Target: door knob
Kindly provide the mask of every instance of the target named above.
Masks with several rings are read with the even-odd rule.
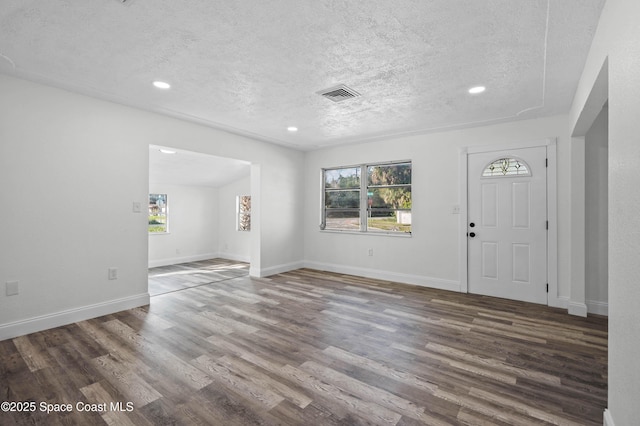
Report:
[[[467,235],[469,235],[469,237],[473,238],[477,235],[473,232],[471,232]]]
[[[472,228],[475,227],[475,223],[472,222],[468,225]]]

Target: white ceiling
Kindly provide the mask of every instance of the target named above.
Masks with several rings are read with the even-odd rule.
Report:
[[[151,145],[149,149],[149,184],[164,184],[192,186],[220,187],[250,175],[250,163],[243,161],[235,160],[167,147],[163,147]],[[169,150],[176,153],[172,154],[162,153],[160,149]]]
[[[305,151],[331,145],[565,113],[569,110],[604,0],[241,0],[130,0],[123,4],[118,0],[3,0],[0,9],[0,72],[193,121]],[[363,96],[335,104],[315,92],[344,82]],[[150,82],[160,79],[173,84],[168,92],[154,88]],[[488,87],[484,94],[471,96],[466,91],[477,84]],[[291,124],[301,129],[295,134],[286,131]]]

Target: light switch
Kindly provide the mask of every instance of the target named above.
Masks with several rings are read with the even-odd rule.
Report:
[[[141,208],[142,210],[141,203],[142,202],[133,202],[133,212],[136,213],[141,213]]]
[[[115,267],[110,267],[108,270],[108,279],[111,280],[116,280],[118,277],[118,269]]]

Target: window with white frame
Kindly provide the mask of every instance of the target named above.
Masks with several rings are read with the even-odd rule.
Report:
[[[412,165],[410,160],[401,162],[367,164],[323,169],[322,222],[320,226],[322,230],[411,234],[411,185]]]
[[[483,171],[482,177],[500,177],[507,176],[505,177],[520,176],[531,176],[530,169],[524,161],[514,158],[500,158],[490,163]]]
[[[236,229],[239,231],[251,231],[251,195],[246,195],[244,196],[238,196],[236,206]]]
[[[168,233],[168,215],[167,194],[149,194],[148,221],[148,233]]]

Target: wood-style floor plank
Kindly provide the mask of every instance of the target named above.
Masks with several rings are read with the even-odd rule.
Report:
[[[47,404],[73,404],[71,413],[0,412],[0,425],[106,424],[113,425],[400,425],[600,425],[607,398],[607,318],[595,316],[584,318],[570,316],[563,310],[506,300],[423,288],[380,280],[302,269],[266,278],[248,278],[248,265],[220,259],[150,269],[149,280],[152,296],[151,305],[0,342],[0,395],[3,401],[30,401]],[[84,412],[77,408],[77,403],[107,408]]]

